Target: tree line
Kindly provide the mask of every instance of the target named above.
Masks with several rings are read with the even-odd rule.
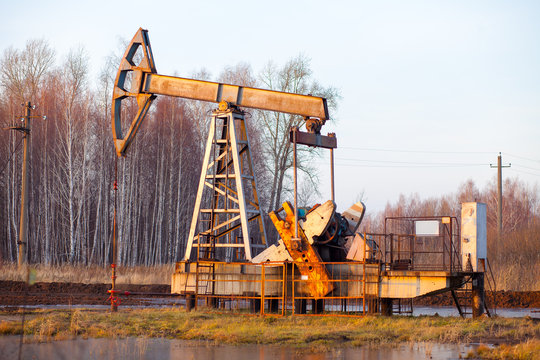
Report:
[[[89,264],[108,264],[112,259],[112,212],[117,209],[118,263],[126,265],[150,265],[173,262],[182,258],[191,219],[209,121],[209,114],[216,105],[163,96],[155,101],[126,158],[116,159],[110,127],[111,94],[120,57],[110,55],[96,80],[90,79],[88,56],[83,48],[75,48],[59,61],[53,49],[43,40],[30,40],[23,49],[7,48],[0,59],[0,119],[4,128],[19,124],[23,112],[22,103],[29,101],[38,106],[33,113],[47,116],[46,120],[32,118],[31,124],[28,261],[35,263],[56,264],[68,263]],[[472,180],[465,181],[456,193],[422,200],[418,195],[402,196],[379,213],[366,216],[362,227],[369,232],[381,232],[385,216],[410,216],[459,215],[462,201],[483,201],[488,205],[488,256],[500,283],[512,288],[540,288],[536,274],[540,271],[540,205],[537,188],[529,186],[518,179],[507,179],[504,184],[503,219],[504,235],[498,240],[496,233],[497,194],[495,180],[480,190]],[[302,118],[286,114],[250,110],[247,121],[262,205],[265,212],[279,208],[282,202],[292,198],[291,174],[292,164],[292,148],[288,138],[289,129],[302,123]],[[213,80],[241,85],[323,96],[328,99],[331,111],[336,109],[340,94],[335,88],[321,86],[315,79],[307,58],[299,55],[280,65],[270,62],[257,74],[245,63],[227,67]],[[16,261],[18,248],[21,172],[21,134],[14,131],[0,131],[0,261]],[[306,192],[301,198],[311,198],[311,192],[317,188],[317,173],[308,160],[312,155],[313,149],[299,147],[299,167],[307,183],[299,187]],[[212,80],[209,72],[203,69],[190,75],[193,79]],[[134,104],[126,107],[123,118],[129,121],[136,110]],[[269,222],[266,230],[274,230]],[[119,191],[113,190],[116,180]]]
[[[488,259],[492,267],[496,282],[499,289],[528,290],[540,290],[540,279],[537,275],[540,271],[540,203],[539,190],[537,186],[531,186],[517,178],[506,178],[503,183],[503,233],[498,237],[497,224],[498,194],[496,177],[482,188],[478,187],[472,179],[465,181],[455,193],[446,194],[438,197],[423,199],[417,194],[407,196],[401,194],[397,201],[387,204],[384,210],[376,214],[370,214],[366,216],[362,224],[362,231],[371,232],[383,232],[385,217],[398,216],[412,217],[419,216],[456,216],[460,223],[461,204],[465,202],[482,202],[487,204],[487,235]]]
[[[182,257],[191,219],[208,127],[209,114],[216,105],[176,98],[161,96],[154,102],[126,158],[117,159],[112,141],[110,114],[112,91],[120,57],[112,55],[106,60],[97,79],[90,79],[88,56],[84,48],[75,48],[59,61],[53,49],[43,40],[30,40],[22,50],[12,47],[5,50],[0,60],[0,118],[5,128],[19,124],[23,110],[21,104],[28,101],[37,106],[33,114],[46,115],[47,119],[32,118],[29,159],[29,202],[28,261],[50,264],[74,263],[85,264],[106,264],[112,260],[112,220],[115,207],[117,211],[118,263],[126,265],[151,265],[176,261]],[[298,116],[252,110],[248,115],[248,127],[259,187],[259,198],[265,212],[273,209],[291,194],[292,148],[288,140],[289,127],[300,125],[303,119]],[[335,88],[321,86],[314,78],[309,59],[299,54],[282,65],[270,62],[257,74],[245,63],[225,67],[215,80],[203,69],[192,74],[193,78],[231,83],[244,86],[255,86],[282,91],[317,95],[327,97],[331,109],[335,109],[339,96]],[[15,131],[1,131],[0,136],[0,151],[3,161],[0,176],[0,261],[16,261],[18,256],[21,174],[21,134]],[[313,173],[306,160],[309,150],[303,150],[299,158],[300,170],[308,174]],[[126,104],[122,118],[130,122],[136,110],[136,104]],[[306,181],[317,182],[316,176],[308,176]],[[118,192],[113,189],[116,181]]]

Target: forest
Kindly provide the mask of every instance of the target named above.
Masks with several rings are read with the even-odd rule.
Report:
[[[0,119],[5,129],[20,123],[24,102],[29,101],[37,107],[32,114],[47,116],[32,118],[29,167],[30,199],[28,245],[28,262],[50,264],[106,265],[112,261],[112,218],[116,206],[118,219],[118,263],[129,266],[171,263],[183,257],[199,176],[210,112],[216,105],[162,96],[156,100],[126,158],[117,158],[111,136],[110,115],[112,88],[121,56],[113,54],[106,59],[96,80],[91,78],[87,54],[84,48],[73,48],[66,57],[57,57],[54,50],[43,40],[29,40],[23,48],[8,48],[0,58]],[[480,190],[473,180],[466,180],[456,192],[424,200],[418,195],[402,196],[379,213],[368,215],[363,224],[364,229],[379,231],[385,216],[436,215],[459,214],[461,201],[482,201],[488,205],[488,256],[501,286],[510,289],[540,289],[540,283],[536,275],[540,270],[540,205],[537,189],[516,178],[504,181],[503,222],[504,234],[499,240],[496,236],[497,193],[495,180]],[[292,115],[251,110],[248,114],[248,127],[257,176],[261,203],[265,212],[278,208],[283,201],[291,198],[292,149],[288,137],[288,129],[301,123],[303,119]],[[225,67],[215,78],[203,68],[189,77],[327,97],[331,111],[336,109],[340,98],[338,89],[323,86],[316,81],[308,58],[300,54],[284,64],[269,63],[257,74],[245,63]],[[18,247],[22,152],[21,132],[5,130],[0,133],[0,262],[16,262]],[[317,178],[308,159],[314,151],[305,149],[300,152],[299,168],[305,179],[316,186]],[[125,119],[135,110],[128,107]],[[114,192],[115,181],[119,190]]]
[[[110,113],[113,86],[121,55],[112,53],[106,60],[96,81],[90,78],[88,55],[83,48],[75,48],[59,61],[53,49],[43,40],[30,40],[23,49],[9,48],[2,54],[0,78],[1,91],[0,114],[4,129],[20,124],[24,108],[20,105],[30,100],[36,107],[33,111],[29,157],[29,209],[28,261],[32,263],[59,264],[108,264],[112,259],[112,228],[113,210],[117,208],[118,250],[118,263],[125,265],[150,265],[174,262],[180,259],[183,255],[199,178],[210,113],[217,105],[162,96],[155,101],[126,157],[117,159],[112,139]],[[266,212],[280,205],[291,190],[292,147],[289,141],[289,128],[302,124],[302,118],[294,115],[250,110],[247,123],[259,187],[259,196]],[[256,75],[246,63],[226,67],[214,80],[205,69],[190,74],[192,78],[259,87],[288,92],[312,94],[327,97],[329,108],[334,110],[339,97],[336,89],[322,86],[314,79],[308,58],[300,54],[281,65],[270,62]],[[3,161],[0,176],[1,235],[0,261],[17,261],[21,181],[22,135],[16,131],[1,131],[0,136],[0,149]],[[308,175],[312,173],[309,163],[302,161],[311,150],[299,150],[299,169]],[[126,106],[122,117],[128,126],[136,109],[133,103]],[[308,176],[308,180],[315,182],[316,178]],[[118,192],[113,191],[117,182]]]

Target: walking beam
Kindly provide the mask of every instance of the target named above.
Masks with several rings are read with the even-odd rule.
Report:
[[[113,91],[112,118],[112,126],[115,145],[118,156],[124,156],[147,112],[156,95],[165,95],[210,102],[221,103],[226,107],[230,104],[238,106],[300,115],[306,118],[315,118],[318,122],[323,124],[329,117],[326,99],[320,97],[290,93],[191,79],[161,75],[157,74],[147,31],[140,28],[135,35],[125,53],[118,70]],[[138,110],[126,134],[123,134],[121,125],[122,101],[130,97],[137,101]],[[139,47],[143,50],[138,56]]]

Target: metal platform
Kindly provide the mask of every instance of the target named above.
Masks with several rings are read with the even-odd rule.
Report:
[[[416,297],[433,295],[461,288],[467,280],[482,273],[460,272],[395,270],[387,271],[381,270],[384,264],[361,262],[323,263],[330,275],[328,280],[334,290],[324,297],[314,297],[310,290],[310,280],[298,270],[292,262],[253,264],[249,263],[199,262],[178,262],[172,278],[172,292],[183,295],[188,295],[198,300],[205,299],[205,303],[215,307],[222,307],[233,302],[239,307],[251,308],[262,314],[273,313],[281,314],[292,313],[299,314],[306,313],[315,313],[351,315],[359,315],[382,312],[388,314],[386,303],[390,306],[399,299],[411,299]],[[312,306],[306,306],[310,301]]]

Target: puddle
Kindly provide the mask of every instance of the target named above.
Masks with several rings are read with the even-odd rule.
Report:
[[[368,359],[406,360],[411,359],[455,359],[464,358],[470,350],[474,349],[479,345],[442,344],[420,343],[401,345],[393,348],[371,349],[366,347],[356,348],[337,348],[327,352],[305,353],[289,347],[266,345],[243,345],[239,346],[223,345],[213,345],[203,342],[198,343],[185,341],[155,338],[129,338],[125,339],[83,339],[56,341],[45,343],[25,343],[22,348],[22,359],[78,359],[82,360],[93,359],[164,359],[230,360],[275,359],[285,360]],[[0,354],[7,359],[16,359],[19,355],[18,351],[19,337],[15,336],[0,337]]]
[[[515,318],[528,316],[532,318],[540,319],[540,308],[499,308],[495,310],[490,309],[492,315],[496,315],[502,317]],[[429,315],[432,316],[436,314],[443,317],[456,316],[454,317],[460,316],[456,308],[451,306],[415,306],[413,310],[413,316]],[[31,309],[95,309],[106,310],[110,309],[110,305],[84,305],[25,305],[20,307]],[[153,299],[149,298],[146,305],[120,305],[120,308],[138,309],[139,308],[170,308],[176,306],[180,308],[186,305],[181,302],[171,304],[171,302],[166,302],[160,299]],[[14,306],[8,305],[0,305],[0,309]]]
[[[496,309],[490,309],[491,314],[495,315],[502,317],[512,318],[523,317],[528,316],[532,318],[540,318],[540,309],[536,308],[500,308]],[[458,310],[454,307],[448,306],[435,307],[437,306],[415,306],[413,312],[413,316],[426,315],[435,315],[436,313],[440,316],[446,317],[451,316],[459,316]]]

